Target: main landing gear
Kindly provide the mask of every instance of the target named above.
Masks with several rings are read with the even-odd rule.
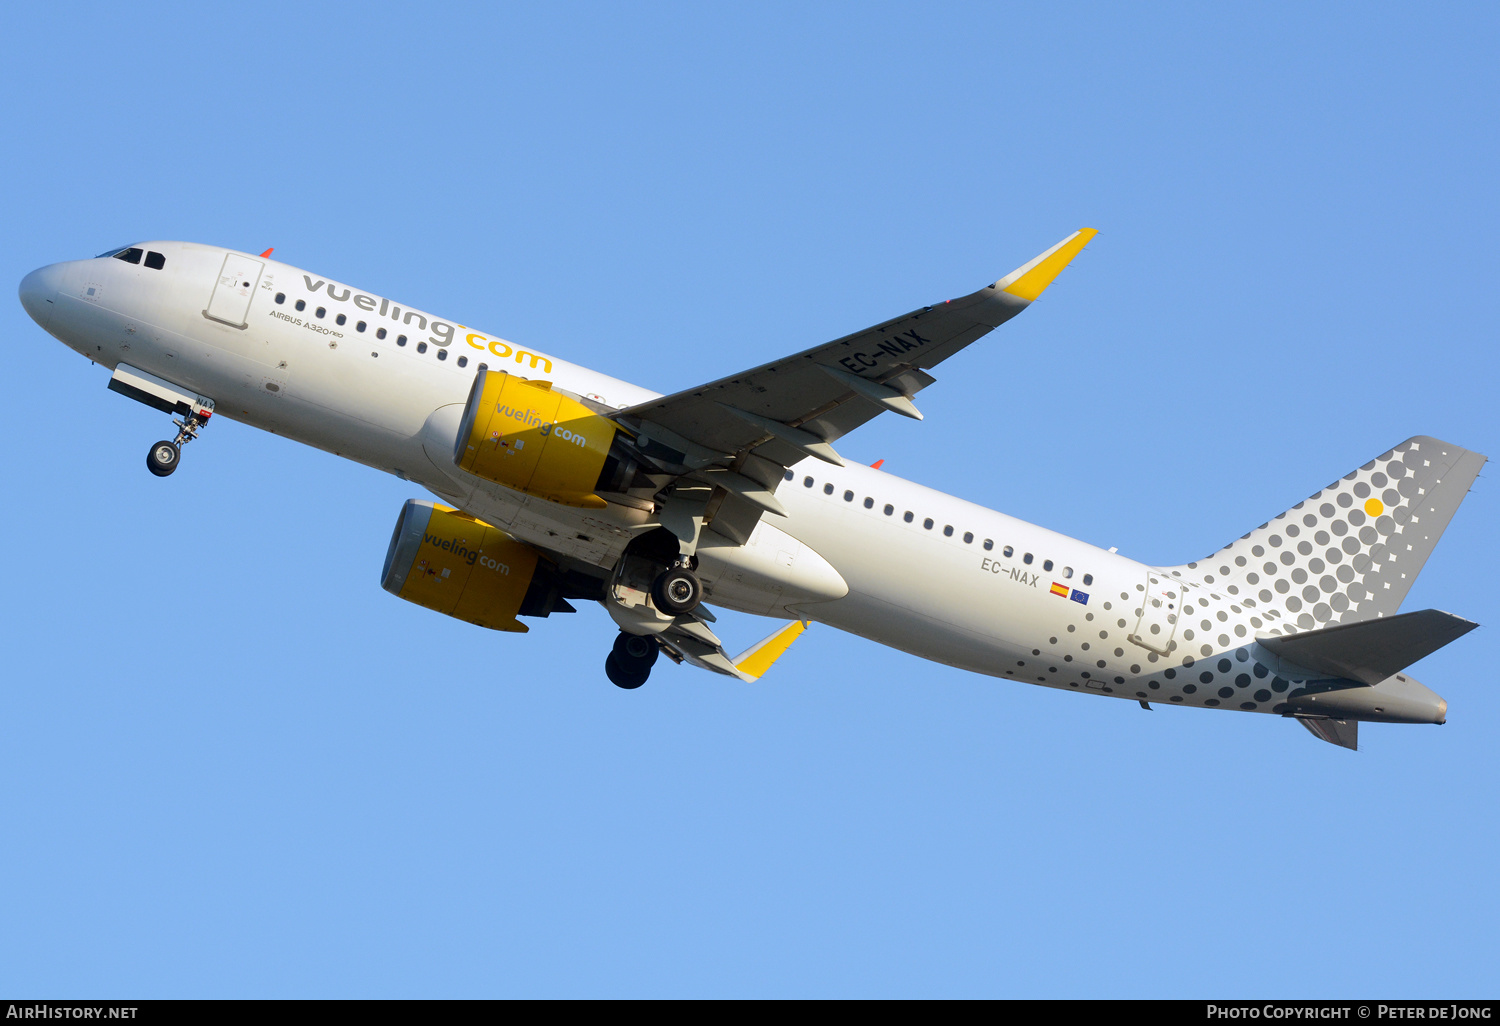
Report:
[[[174,419],[173,423],[180,428],[174,440],[161,440],[153,444],[148,451],[146,462],[148,470],[157,477],[165,477],[173,473],[178,467],[181,457],[181,447],[196,438],[199,430],[207,422],[208,414],[201,415],[195,412],[187,415],[182,419]]]
[[[649,677],[651,669],[660,654],[660,650],[654,638],[621,632],[616,639],[612,651],[605,661],[606,674],[611,682],[622,689],[635,689],[643,685]]]
[[[652,666],[664,649],[671,660],[682,662],[682,653],[666,632],[693,633],[711,639],[713,635],[700,625],[713,617],[700,607],[706,591],[696,572],[696,557],[682,553],[679,538],[663,528],[655,528],[635,537],[625,550],[604,589],[603,604],[621,631],[604,665],[609,681],[624,689],[635,689],[646,683]]]
[[[623,630],[617,637],[605,664],[606,675],[616,686],[626,689],[637,689],[646,682],[661,650],[654,636],[635,634]],[[703,594],[702,584],[696,573],[685,564],[679,563],[658,574],[650,589],[652,601],[661,613],[673,617],[688,613],[699,605]]]
[[[702,597],[702,584],[698,577],[688,566],[680,564],[668,569],[659,575],[652,585],[651,596],[658,610],[670,616],[676,616],[689,612],[698,605]]]

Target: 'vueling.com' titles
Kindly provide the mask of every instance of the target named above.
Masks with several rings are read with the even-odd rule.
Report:
[[[461,327],[428,316],[421,312],[402,308],[386,299],[353,292],[347,287],[340,287],[320,279],[316,281],[304,273],[304,280],[310,294],[324,289],[332,301],[342,303],[351,301],[356,308],[382,318],[388,317],[394,321],[429,333],[428,341],[440,347],[450,346]],[[490,353],[500,359],[513,357],[516,363],[548,373],[552,372],[552,361],[543,355],[512,347],[509,343],[474,332],[467,332],[465,341],[472,347]]]

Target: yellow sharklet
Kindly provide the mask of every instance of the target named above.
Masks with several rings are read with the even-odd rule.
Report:
[[[776,661],[804,631],[807,625],[805,621],[792,621],[740,655],[735,661],[735,667],[753,681],[764,675]]]
[[[997,282],[999,289],[1024,300],[1033,301],[1047,288],[1058,275],[1097,234],[1095,229],[1083,228]]]

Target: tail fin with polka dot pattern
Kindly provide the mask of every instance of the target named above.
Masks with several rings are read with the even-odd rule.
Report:
[[[1278,634],[1394,616],[1486,460],[1484,456],[1427,436],[1412,437],[1212,555],[1180,568],[1185,580],[1215,585],[1258,600],[1258,612]]]

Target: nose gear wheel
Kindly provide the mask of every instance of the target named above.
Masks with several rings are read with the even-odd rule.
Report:
[[[162,440],[153,444],[148,451],[146,462],[149,471],[154,475],[160,477],[168,476],[176,470],[180,461],[180,448],[171,441]]]
[[[173,423],[180,428],[174,440],[161,440],[153,444],[148,451],[146,462],[148,470],[157,477],[166,477],[173,473],[180,464],[182,446],[195,439],[207,420],[191,413],[182,419],[174,419]]]

